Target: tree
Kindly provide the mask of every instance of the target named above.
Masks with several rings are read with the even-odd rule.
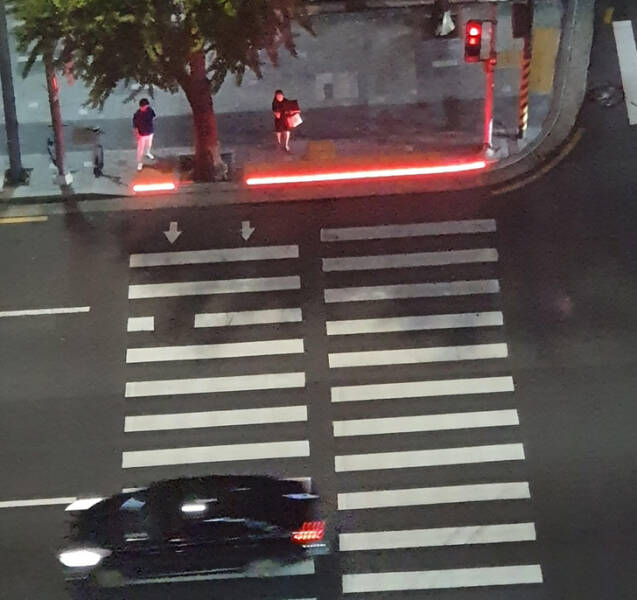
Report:
[[[58,60],[67,64],[72,57],[72,74],[87,83],[89,90],[89,104],[94,107],[101,107],[121,80],[126,84],[137,82],[152,92],[156,88],[174,93],[182,89],[192,109],[195,146],[195,180],[213,181],[223,170],[212,97],[219,89],[228,74],[234,75],[239,85],[247,68],[261,78],[261,50],[265,51],[273,65],[278,65],[278,50],[282,46],[296,56],[292,26],[295,21],[311,33],[310,23],[302,0],[13,0],[16,15],[25,21],[22,40],[36,44],[42,31],[31,26],[37,19],[27,6],[44,3],[55,8],[59,22],[55,34],[62,43]]]

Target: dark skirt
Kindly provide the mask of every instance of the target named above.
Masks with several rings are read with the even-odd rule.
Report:
[[[275,132],[280,133],[285,132],[290,130],[290,129],[287,124],[287,117],[283,117],[278,119],[276,117],[274,120],[274,126]]]

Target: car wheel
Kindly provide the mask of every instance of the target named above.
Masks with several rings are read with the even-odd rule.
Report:
[[[126,583],[126,579],[120,570],[115,569],[101,569],[94,574],[96,584],[100,587],[106,588],[123,587]]]
[[[265,559],[261,560],[257,560],[252,562],[247,565],[245,572],[247,577],[267,577],[272,575],[281,568],[281,564],[277,561],[270,559]]]

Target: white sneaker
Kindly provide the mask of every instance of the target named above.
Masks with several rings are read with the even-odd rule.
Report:
[[[149,153],[146,154],[146,157],[152,160],[153,159],[155,158],[154,155],[149,152]]]
[[[141,171],[143,167],[143,163],[138,163],[137,167],[137,171]]]

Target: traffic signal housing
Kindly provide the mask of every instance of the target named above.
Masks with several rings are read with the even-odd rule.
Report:
[[[482,21],[471,20],[466,23],[465,32],[465,62],[471,63],[481,61],[481,55],[483,25]]]

